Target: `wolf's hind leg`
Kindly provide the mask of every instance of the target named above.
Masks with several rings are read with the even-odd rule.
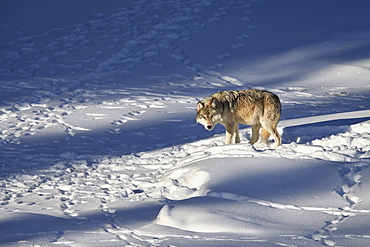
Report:
[[[251,126],[252,132],[251,138],[250,140],[250,144],[252,144],[252,145],[258,141],[259,137],[259,131],[261,127],[261,125],[260,124],[256,124]]]
[[[266,129],[262,128],[260,135],[260,137],[263,143],[267,144],[268,143],[268,139],[270,135],[270,134]]]
[[[277,147],[282,145],[282,139],[275,126],[274,131],[273,137],[275,142],[274,148],[276,149]]]
[[[275,143],[274,146],[275,149],[282,144],[281,137],[276,128],[277,123],[275,124],[263,124],[262,122],[262,127],[271,134],[273,138]]]

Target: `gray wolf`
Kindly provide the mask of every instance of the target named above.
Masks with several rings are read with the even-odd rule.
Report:
[[[240,143],[239,128],[238,124],[250,125],[252,130],[250,142],[252,145],[258,141],[261,127],[262,127],[261,136],[262,141],[266,142],[271,134],[275,142],[274,149],[281,145],[281,137],[276,128],[281,116],[281,104],[278,96],[270,92],[256,89],[248,89],[250,90],[232,91],[220,91],[212,95],[205,98],[197,103],[196,112],[196,122],[202,124],[206,130],[212,130],[216,124],[220,123],[226,127],[226,137],[225,144],[236,143]]]

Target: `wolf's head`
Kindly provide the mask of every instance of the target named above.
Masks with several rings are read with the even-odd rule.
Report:
[[[212,130],[216,124],[220,122],[221,118],[221,113],[218,106],[218,101],[214,98],[206,98],[197,103],[197,109],[196,107],[197,112],[196,117],[196,122],[202,124],[205,128],[207,130]]]

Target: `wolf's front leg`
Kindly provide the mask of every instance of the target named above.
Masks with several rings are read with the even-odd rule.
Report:
[[[236,134],[235,139],[235,143],[240,143],[241,142],[240,138],[239,129],[239,124],[236,124],[235,127],[235,136]]]
[[[233,123],[232,124],[228,124],[224,127],[226,127],[226,137],[225,144],[227,144],[236,143],[237,141],[240,142],[240,138],[238,133],[237,135],[237,131],[236,128],[237,124]]]

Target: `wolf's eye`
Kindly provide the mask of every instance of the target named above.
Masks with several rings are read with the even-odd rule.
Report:
[[[210,115],[211,120],[213,117],[213,115]]]

